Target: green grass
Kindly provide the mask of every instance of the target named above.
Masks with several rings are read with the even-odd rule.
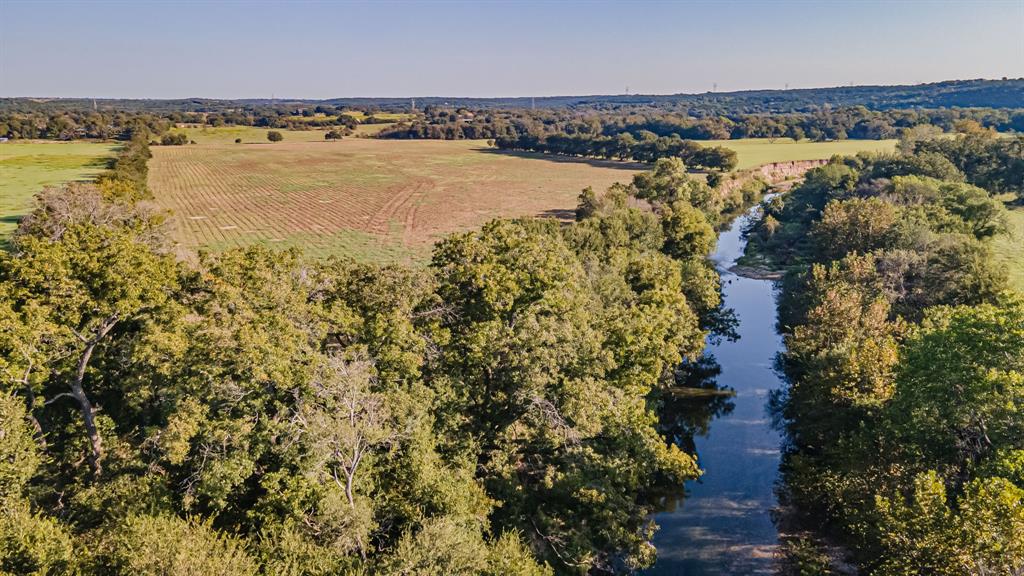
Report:
[[[993,243],[993,249],[997,260],[1005,264],[1009,273],[1010,283],[1016,290],[1024,292],[1024,207],[1017,206],[1010,209],[1008,221],[1010,230],[1009,234],[998,236]]]
[[[240,235],[231,241],[207,243],[203,248],[212,252],[218,252],[236,247],[241,244],[258,244],[277,249],[297,248],[311,258],[324,258],[332,256],[354,259],[358,261],[386,264],[399,263],[424,265],[430,258],[430,246],[406,246],[402,244],[400,230],[391,229],[387,236],[383,238],[356,230],[340,229],[326,235],[297,232],[269,239],[261,238],[256,235]]]
[[[796,142],[788,138],[780,138],[773,141],[765,138],[751,138],[747,139],[699,141],[700,145],[709,146],[719,145],[736,151],[739,158],[737,169],[746,169],[769,163],[789,161],[827,159],[834,155],[851,155],[864,151],[892,152],[895,148],[897,140],[851,140],[820,142],[804,141]]]
[[[226,144],[233,143],[235,139],[241,138],[243,144],[270,144],[266,137],[268,131],[276,131],[282,134],[285,142],[320,142],[325,140],[324,136],[328,130],[324,129],[306,130],[291,130],[260,127],[238,126],[225,126],[221,127],[200,127],[174,128],[169,131],[173,133],[186,133],[190,140],[194,140],[199,144]]]
[[[371,115],[380,120],[386,120],[396,122],[412,119],[415,116],[413,114],[405,113],[395,113],[377,112]],[[341,113],[361,121],[368,116],[363,111],[346,111]]]
[[[56,185],[66,182],[92,179],[105,169],[109,160],[115,153],[117,144],[84,142],[17,142],[0,143],[0,244],[4,243],[17,226],[18,221],[30,210],[33,195],[47,186]]]

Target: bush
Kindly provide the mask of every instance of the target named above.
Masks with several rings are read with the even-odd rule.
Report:
[[[184,145],[189,143],[189,139],[185,133],[178,133],[172,134],[168,133],[161,136],[160,144],[165,146],[176,145]]]
[[[283,140],[283,136],[280,132],[276,131],[267,131],[267,137],[268,141],[273,142],[279,142]]]
[[[233,141],[237,144],[243,143],[241,138],[237,138]]]

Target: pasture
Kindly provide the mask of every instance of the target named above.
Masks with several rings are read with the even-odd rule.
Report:
[[[243,144],[262,143],[267,143],[266,133],[271,130],[280,132],[284,137],[285,142],[322,142],[329,129],[291,130],[274,128],[243,126],[223,126],[221,127],[197,127],[171,128],[170,133],[184,133],[198,144],[233,144],[236,139],[241,138]],[[372,136],[394,123],[381,123],[379,124],[362,124],[355,127],[354,136]]]
[[[283,247],[297,246],[314,255],[345,255],[364,260],[393,261],[423,261],[432,243],[449,232],[473,229],[492,218],[542,215],[570,218],[580,190],[588,185],[600,190],[617,181],[629,181],[642,165],[496,152],[479,141],[399,141],[352,138],[326,143],[317,132],[286,132],[283,143],[267,144],[264,129],[218,129],[196,135],[197,146],[153,147],[149,183],[159,204],[172,210],[176,238],[187,247],[218,249],[257,243]],[[252,144],[233,144],[236,136]]]
[[[18,222],[31,208],[33,195],[46,186],[57,185],[65,182],[91,179],[104,170],[117,149],[117,144],[85,142],[58,142],[17,141],[0,143],[0,246],[16,228]]]
[[[1024,292],[1024,207],[1018,206],[1009,209],[1008,214],[1009,234],[997,236],[993,243],[993,248],[997,261],[1003,263],[1007,268],[1011,285],[1019,291]]]
[[[701,145],[710,146],[718,145],[737,151],[739,163],[737,169],[746,169],[774,162],[827,159],[835,155],[852,155],[862,151],[873,152],[894,152],[897,140],[850,140],[819,142],[804,140],[796,142],[788,138],[780,138],[772,140],[765,138],[750,138],[747,139],[698,141]]]

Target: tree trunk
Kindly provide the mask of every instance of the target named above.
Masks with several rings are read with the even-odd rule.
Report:
[[[86,341],[86,347],[79,359],[74,377],[69,385],[72,395],[78,403],[90,445],[89,461],[94,477],[99,477],[102,472],[102,462],[103,452],[102,439],[95,424],[95,409],[84,390],[83,384],[87,367],[96,346],[105,337],[118,321],[118,317],[114,315],[105,320],[92,338]]]

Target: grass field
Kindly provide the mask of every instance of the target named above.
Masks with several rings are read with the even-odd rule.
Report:
[[[244,144],[260,143],[269,145],[266,135],[268,131],[278,131],[284,136],[284,142],[323,142],[326,130],[299,130],[271,129],[263,127],[235,126],[225,126],[223,127],[200,127],[174,128],[169,131],[173,133],[186,133],[190,139],[202,145],[217,144],[234,144],[235,139],[241,138]]]
[[[414,114],[404,113],[397,113],[377,112],[372,115],[377,119],[384,120],[393,122],[397,122],[410,119],[414,117]],[[368,116],[360,111],[347,111],[342,113],[352,117],[360,121]]]
[[[1024,292],[1024,207],[1017,206],[1009,211],[1009,222],[1010,234],[996,237],[993,247],[997,259],[1005,264],[1009,272],[1011,285],[1019,291]]]
[[[159,202],[174,212],[178,239],[186,246],[218,249],[258,242],[278,246],[300,246],[314,255],[343,254],[366,260],[421,260],[435,240],[449,232],[470,229],[496,217],[570,214],[580,190],[588,185],[600,190],[617,181],[627,181],[643,166],[528,154],[501,153],[487,148],[482,141],[403,141],[348,138],[338,142],[324,142],[324,130],[282,131],[284,142],[268,144],[264,127],[181,128],[197,146],[154,147],[149,182]],[[719,142],[738,151],[741,168],[777,161],[826,158],[866,150],[892,150],[893,141],[800,142],[751,139]]]
[[[186,133],[190,140],[194,140],[199,144],[233,144],[235,139],[241,138],[244,144],[261,143],[269,143],[266,137],[267,131],[274,130],[282,133],[285,142],[321,142],[325,140],[324,136],[328,129],[297,130],[274,129],[262,127],[234,126],[225,127],[204,127],[172,128],[170,133]],[[353,133],[358,136],[362,135],[371,136],[376,134],[393,123],[357,125]]]
[[[701,141],[700,144],[707,146],[720,145],[735,150],[739,157],[738,169],[744,169],[762,165],[767,163],[800,160],[827,159],[834,155],[851,155],[863,151],[879,151],[890,152],[895,149],[896,140],[852,140],[821,142],[804,141],[796,142],[788,138],[781,138],[773,140],[759,138],[746,139]]]
[[[399,141],[351,138],[328,143],[307,132],[285,133],[285,141],[275,144],[264,143],[265,130],[239,132],[221,128],[196,135],[197,146],[153,147],[149,183],[159,203],[173,211],[176,237],[186,246],[219,249],[257,242],[275,246],[300,246],[313,255],[342,254],[365,260],[394,261],[421,261],[435,240],[448,232],[471,229],[495,217],[551,215],[570,216],[581,188],[603,189],[617,181],[628,181],[641,166],[494,152],[479,141]],[[260,144],[233,144],[235,136]]]
[[[116,148],[115,144],[83,142],[18,142],[0,143],[0,245],[16,229],[18,221],[30,209],[32,196],[46,186],[72,181],[90,179],[105,169]]]

